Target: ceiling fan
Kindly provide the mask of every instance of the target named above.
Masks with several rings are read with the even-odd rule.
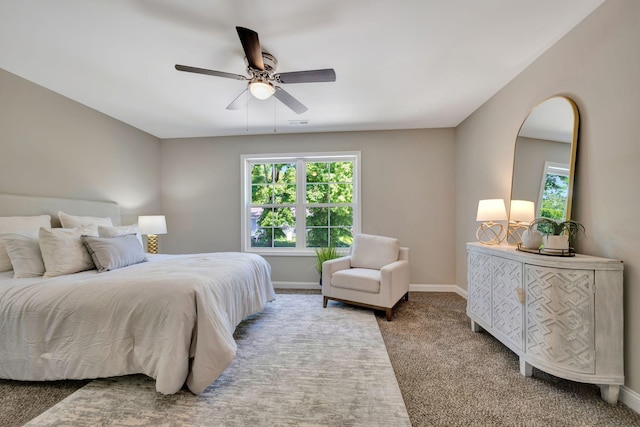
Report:
[[[279,86],[274,85],[274,83],[284,84],[322,82],[333,82],[337,79],[334,69],[325,69],[289,72],[275,73],[277,66],[277,58],[262,49],[256,32],[242,27],[236,27],[245,55],[248,76],[176,64],[176,70],[209,75],[240,80],[248,80],[248,87],[225,108],[229,110],[236,110],[242,108],[247,102],[246,92],[249,91],[255,98],[263,100],[268,98],[272,95],[296,113],[301,114],[309,109]]]

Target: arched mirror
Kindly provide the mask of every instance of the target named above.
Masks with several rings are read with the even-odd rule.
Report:
[[[557,96],[545,100],[536,106],[525,119],[516,138],[512,182],[511,201],[509,215],[509,224],[508,243],[515,244],[520,242],[521,233],[535,217],[544,217],[560,220],[569,220],[571,215],[574,169],[577,145],[579,117],[576,105],[571,99],[563,96]]]

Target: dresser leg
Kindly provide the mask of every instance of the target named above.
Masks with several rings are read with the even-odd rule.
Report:
[[[476,332],[476,333],[481,331],[482,329],[482,327],[473,320],[471,318],[471,328],[472,332]]]
[[[519,360],[520,364],[520,374],[526,377],[531,377],[533,373],[533,366],[526,362],[522,356]]]
[[[603,384],[598,387],[600,387],[601,395],[602,399],[611,404],[616,404],[618,400],[620,386],[618,385],[607,384]]]

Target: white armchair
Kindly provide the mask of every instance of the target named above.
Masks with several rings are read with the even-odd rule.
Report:
[[[328,300],[333,300],[380,310],[385,310],[387,321],[392,321],[392,309],[403,296],[408,301],[410,275],[409,270],[409,249],[399,246],[398,240],[393,238],[363,234],[354,235],[354,241],[349,256],[347,256],[324,262],[322,268],[322,283],[323,307],[326,308]]]

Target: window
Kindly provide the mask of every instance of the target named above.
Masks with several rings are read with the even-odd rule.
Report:
[[[559,220],[564,220],[567,204],[569,185],[569,165],[546,161],[544,167],[538,202],[538,216]]]
[[[358,232],[360,219],[359,205],[359,152],[343,153],[290,154],[274,155],[242,155],[243,200],[242,213],[242,250],[272,254],[312,254],[317,247],[347,247],[351,245],[354,234]]]

